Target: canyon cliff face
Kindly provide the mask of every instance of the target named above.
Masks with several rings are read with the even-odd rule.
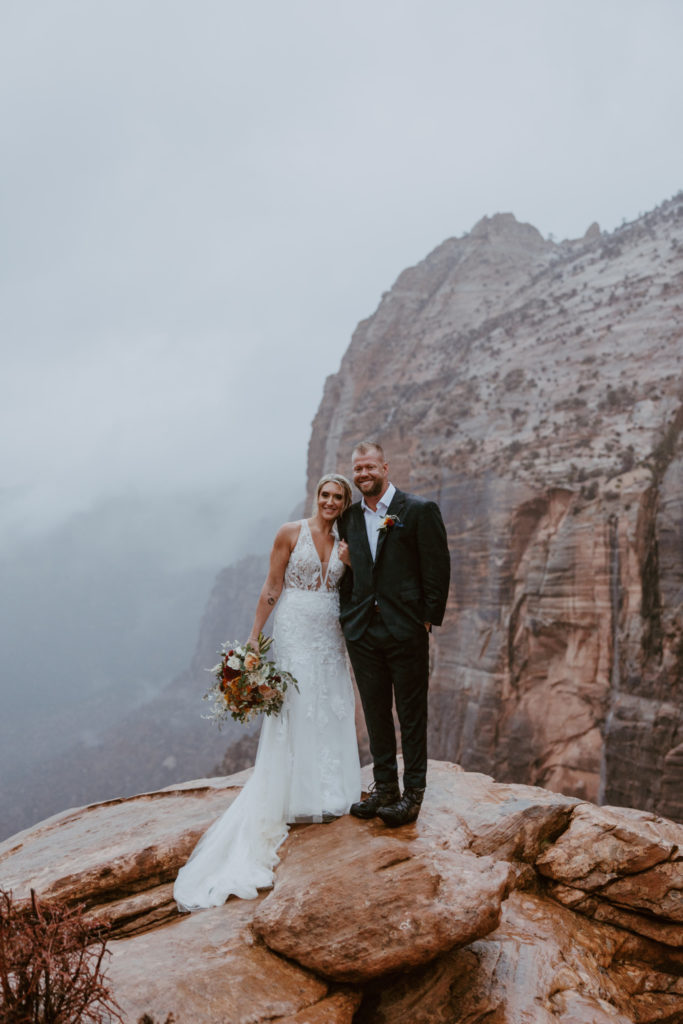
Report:
[[[359,324],[338,373],[327,380],[309,446],[309,494],[323,471],[349,472],[354,442],[368,436],[384,443],[393,480],[399,487],[436,499],[442,508],[452,552],[452,585],[445,622],[432,639],[430,754],[507,781],[533,783],[589,800],[648,809],[679,820],[683,818],[683,387],[683,194],[607,236],[594,224],[582,240],[554,244],[507,213],[484,219],[464,238],[447,240],[417,266],[402,273],[373,316]]]

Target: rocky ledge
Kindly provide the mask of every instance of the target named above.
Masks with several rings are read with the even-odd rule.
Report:
[[[42,895],[81,903],[108,925],[111,935],[108,974],[126,1020],[134,1022],[145,1012],[162,1021],[172,1012],[178,1024],[380,1024],[473,1024],[477,1022],[555,1024],[683,1022],[683,826],[642,811],[602,807],[526,785],[502,784],[449,763],[431,762],[427,798],[418,823],[393,831],[347,817],[330,824],[295,827],[283,847],[274,888],[252,901],[231,900],[222,908],[179,916],[172,900],[172,880],[202,831],[236,796],[248,773],[210,780],[63,813],[0,844],[0,885],[25,901],[33,887]]]

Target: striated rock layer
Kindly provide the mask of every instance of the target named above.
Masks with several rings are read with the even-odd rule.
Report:
[[[250,901],[231,899],[225,906],[181,917],[172,900],[172,880],[202,831],[235,797],[248,774],[209,780],[61,814],[0,844],[0,886],[27,904],[32,886],[44,897],[82,904],[105,924],[111,937],[108,977],[125,1019],[133,1024],[146,1014],[161,1022],[171,1013],[178,1024],[416,1024],[494,1022],[506,1024],[639,1024],[683,1021],[683,827],[647,812],[597,806],[525,784],[495,784],[490,777],[431,761],[425,805],[417,823],[395,830],[346,816],[330,824],[295,827],[283,846],[273,889]]]
[[[364,436],[384,443],[396,484],[440,501],[452,550],[453,580],[445,623],[433,640],[430,753],[505,780],[529,782],[596,801],[640,807],[683,820],[683,442],[683,194],[651,213],[605,236],[594,225],[580,241],[554,243],[508,214],[483,219],[466,237],[446,241],[418,265],[402,273],[373,316],[359,324],[338,373],[327,380],[309,446],[309,491],[323,470],[348,471],[353,443]]]

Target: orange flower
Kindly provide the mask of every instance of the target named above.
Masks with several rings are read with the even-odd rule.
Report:
[[[399,517],[393,514],[387,514],[384,518],[378,529],[379,533],[385,534],[395,527],[402,527],[403,525],[400,520]]]
[[[250,671],[258,667],[260,663],[260,657],[256,652],[250,651],[245,655],[244,662],[245,670]]]

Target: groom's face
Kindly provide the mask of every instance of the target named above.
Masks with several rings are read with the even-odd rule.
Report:
[[[372,449],[362,454],[354,451],[352,462],[353,482],[360,492],[367,497],[380,497],[388,485],[388,464],[382,461],[377,452]]]

